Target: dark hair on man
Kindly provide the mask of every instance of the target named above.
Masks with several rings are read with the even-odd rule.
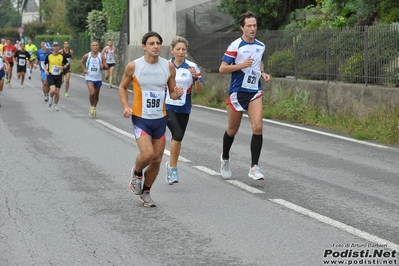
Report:
[[[245,26],[245,19],[252,18],[253,18],[257,19],[255,14],[253,12],[249,11],[246,12],[240,15],[239,21],[239,25],[242,27]]]
[[[153,37],[157,37],[160,41],[161,45],[163,43],[163,39],[162,38],[157,32],[152,31],[147,33],[143,36],[142,40],[142,44],[145,45],[146,45],[146,40],[147,42],[148,38]]]

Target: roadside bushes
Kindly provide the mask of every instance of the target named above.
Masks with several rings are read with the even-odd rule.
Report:
[[[36,35],[35,37],[35,41],[38,42],[43,41],[47,42],[51,42],[56,41],[60,43],[60,45],[66,40],[70,41],[71,39],[72,41],[72,36],[70,35]]]
[[[18,28],[8,27],[6,28],[1,28],[0,31],[0,36],[8,38],[15,40],[19,39],[20,37],[18,32]]]
[[[268,69],[270,74],[274,77],[282,77],[287,76],[294,75],[294,60],[295,60],[293,51],[288,50],[281,50],[283,51],[278,51],[274,52],[270,57],[269,55],[268,65]]]
[[[343,81],[351,83],[370,83],[395,85],[399,83],[398,79],[399,59],[399,23],[395,23],[390,25],[379,25],[379,26],[336,29],[313,30],[287,31],[284,36],[280,36],[280,44],[278,40],[273,40],[272,46],[267,46],[275,49],[270,52],[267,63],[269,72],[275,77],[294,76],[304,79],[321,80],[332,80]]]

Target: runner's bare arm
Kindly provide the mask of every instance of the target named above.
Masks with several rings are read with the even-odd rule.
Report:
[[[102,57],[103,67],[102,68],[106,70],[110,68],[109,67],[106,61],[106,59],[104,55],[100,56]]]
[[[176,83],[175,79],[176,75],[176,70],[173,64],[174,63],[169,62],[170,76],[167,83],[169,91],[169,94],[172,99],[175,100],[179,99],[183,94],[183,89],[181,86],[177,86]]]
[[[123,116],[127,118],[131,116],[132,111],[130,107],[129,108],[128,96],[128,92],[127,90],[130,83],[131,83],[135,68],[135,62],[131,62],[126,66],[125,71],[120,83],[119,88],[119,95],[120,99],[123,109]]]
[[[6,68],[10,67],[10,66],[9,62],[8,62],[6,57],[4,55],[2,56],[3,62],[6,66]]]
[[[245,61],[239,64],[229,64],[223,60],[220,66],[219,71],[222,74],[231,73],[242,69],[251,66],[254,60],[254,59],[249,56]]]
[[[71,64],[73,65],[75,60],[74,55],[74,54],[73,50],[70,50],[71,58]]]
[[[85,66],[88,56],[88,54],[85,54],[80,61],[80,65],[83,73],[87,74],[88,72],[86,69],[86,64]]]
[[[265,74],[264,68],[264,64],[262,60],[260,68],[261,74],[262,79],[266,82],[270,80],[270,75],[266,73]]]

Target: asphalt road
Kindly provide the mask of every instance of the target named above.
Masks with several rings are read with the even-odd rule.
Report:
[[[226,181],[219,175],[221,143],[226,124],[226,115],[224,111],[194,106],[181,153],[182,160],[179,164],[180,183],[170,186],[164,180],[165,171],[163,165],[168,159],[170,132],[160,174],[152,189],[152,197],[157,203],[157,208],[146,208],[128,189],[130,171],[138,150],[132,135],[131,121],[123,117],[117,89],[103,86],[95,120],[88,116],[89,107],[88,92],[83,78],[72,76],[69,99],[63,96],[63,88],[58,112],[54,112],[44,102],[37,70],[22,90],[14,76],[11,87],[5,86],[0,99],[0,265],[232,265],[303,266],[331,265],[333,260],[342,260],[344,265],[375,265],[390,260],[389,265],[398,265],[396,253],[399,249],[399,147],[387,147],[368,142],[354,142],[344,136],[316,129],[270,121],[264,121],[264,141],[260,165],[267,179],[257,182],[247,177],[250,160],[249,146],[251,131],[248,119],[244,118],[231,152],[233,177]]]

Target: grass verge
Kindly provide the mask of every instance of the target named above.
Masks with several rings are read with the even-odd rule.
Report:
[[[355,139],[362,140],[371,140],[385,144],[399,144],[399,107],[394,107],[390,108],[386,106],[375,107],[373,110],[369,110],[369,115],[361,120],[353,115],[344,113],[338,114],[334,114],[322,113],[316,106],[312,106],[309,102],[309,94],[305,91],[301,91],[295,95],[280,88],[276,93],[278,100],[274,99],[269,95],[264,95],[263,99],[264,105],[263,117],[269,119],[276,119],[318,127],[327,129],[342,133],[348,134]],[[196,95],[193,89],[192,100],[193,104],[203,105],[216,108],[225,109],[226,106],[225,101],[228,94],[227,89],[216,89],[212,90],[204,87],[202,95]]]
[[[72,73],[81,74],[83,73],[81,68],[80,65],[80,58],[79,60],[75,59],[75,61],[73,65],[71,65],[71,71]]]

